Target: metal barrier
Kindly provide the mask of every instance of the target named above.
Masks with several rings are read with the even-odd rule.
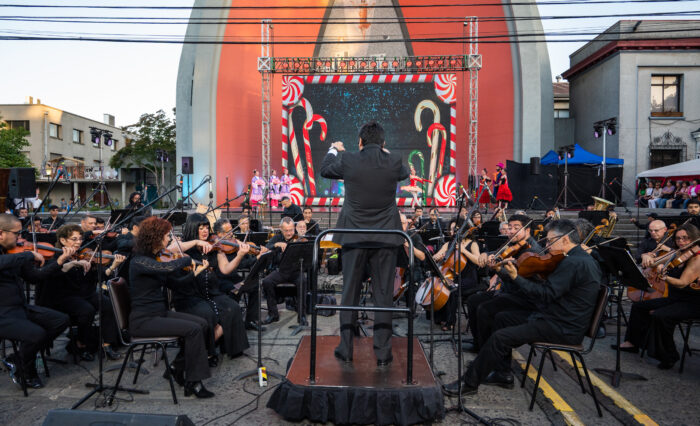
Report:
[[[414,260],[413,251],[414,247],[411,239],[406,232],[398,230],[356,229],[327,229],[317,235],[314,242],[311,284],[312,288],[311,307],[312,316],[311,331],[310,368],[309,383],[315,383],[316,356],[317,310],[328,309],[333,309],[341,311],[399,312],[398,313],[407,313],[408,323],[407,348],[407,361],[406,384],[412,384],[413,362],[413,298]],[[408,258],[409,266],[409,280],[407,297],[409,302],[407,308],[389,307],[376,307],[317,304],[318,252],[322,238],[328,234],[365,234],[398,235],[403,237],[409,244]]]

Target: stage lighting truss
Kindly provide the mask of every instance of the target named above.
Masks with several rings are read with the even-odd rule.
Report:
[[[463,71],[473,69],[481,69],[482,63],[481,55],[420,56],[402,57],[329,57],[288,57],[258,58],[258,70],[262,72],[293,74],[369,74],[424,73],[433,73],[455,71]]]
[[[558,154],[559,160],[563,160],[566,158],[570,159],[574,157],[575,149],[575,145],[566,145],[568,146],[563,146],[558,149]]]
[[[113,143],[113,136],[111,132],[107,130],[101,129],[94,127],[90,127],[91,141],[93,144],[98,145],[103,142],[107,146],[111,146]]]
[[[606,120],[602,120],[594,123],[593,128],[594,126],[594,136],[596,139],[602,137],[605,132],[609,136],[616,135],[616,127],[617,125],[616,118],[611,118]]]

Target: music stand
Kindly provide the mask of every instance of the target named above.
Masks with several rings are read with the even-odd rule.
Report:
[[[188,214],[185,212],[172,212],[168,217],[164,217],[166,220],[170,222],[173,227],[180,226],[186,223],[186,221]]]
[[[616,295],[617,309],[616,321],[617,335],[616,365],[614,370],[598,368],[594,370],[601,374],[610,376],[612,385],[618,388],[621,378],[637,380],[648,380],[640,375],[632,373],[625,373],[621,371],[620,351],[621,335],[622,299],[623,287],[628,286],[634,287],[644,291],[652,289],[645,276],[635,262],[632,256],[627,250],[615,247],[611,247],[604,245],[599,245],[597,249],[611,274],[615,276],[618,284],[618,290]]]
[[[500,235],[500,223],[502,222],[496,221],[486,221],[488,222],[484,222],[481,228],[483,234],[487,236],[496,236]]]
[[[426,229],[419,232],[423,244],[427,246],[430,245],[437,245],[436,241],[441,235],[440,230],[436,229]]]
[[[264,232],[252,232],[248,233],[236,233],[234,237],[240,241],[250,242],[258,246],[264,245],[268,238],[268,234]]]
[[[132,209],[115,209],[110,211],[110,223],[116,223],[120,220],[125,218],[128,214],[132,212]]]
[[[260,370],[263,366],[262,361],[262,328],[260,320],[262,308],[262,288],[263,274],[274,253],[272,250],[261,255],[253,266],[250,272],[244,281],[242,287],[252,285],[257,279],[258,303],[257,350],[257,368],[242,373],[234,378],[235,381],[258,375]],[[267,374],[281,380],[284,376],[267,369]]]
[[[280,260],[278,270],[284,275],[291,276],[298,267],[299,271],[299,279],[297,283],[297,317],[298,325],[288,327],[293,329],[291,335],[293,336],[306,329],[309,328],[304,313],[304,297],[306,293],[305,289],[304,270],[312,265],[314,241],[308,241],[302,242],[289,243],[285,249]]]
[[[254,232],[261,232],[261,221],[258,219],[249,219],[250,223],[250,230]]]
[[[486,236],[483,241],[486,247],[486,251],[491,252],[497,251],[500,248],[508,241],[508,237],[503,235],[497,236]]]

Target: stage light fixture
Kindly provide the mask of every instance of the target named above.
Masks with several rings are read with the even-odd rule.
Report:
[[[453,66],[455,66],[457,62],[455,59],[451,59],[450,61],[450,65]]]
[[[360,63],[360,67],[362,68],[366,68],[367,64],[367,62],[365,61],[361,61]]]
[[[383,61],[381,64],[382,68],[388,68],[389,65],[387,61]]]
[[[339,65],[340,65],[341,68],[346,68],[346,63],[345,61],[341,61]]]
[[[431,60],[428,61],[428,65],[429,67],[433,67],[435,63],[435,61],[431,59]]]
[[[354,67],[355,66],[355,62],[356,61],[353,60],[349,61],[349,65],[350,67]]]
[[[396,60],[395,59],[392,63],[392,67],[397,68],[399,67],[399,62]]]
[[[113,142],[112,136],[111,132],[106,131],[106,132],[103,133],[104,138],[103,138],[105,146],[112,146]]]
[[[407,60],[406,62],[406,66],[408,67],[412,67],[413,66],[413,62],[411,60]]]
[[[323,66],[323,63],[321,61],[317,61],[316,64],[317,67],[319,68]],[[329,66],[329,65],[325,65],[328,66]],[[328,62],[326,63],[328,64]]]
[[[418,67],[420,67],[424,64],[423,63],[421,60],[417,60],[419,61],[416,61],[415,65]]]
[[[370,64],[371,69],[372,68],[376,68],[377,67],[377,63],[376,61],[372,61]]]
[[[608,123],[607,130],[607,134],[610,136],[615,135],[616,131],[616,127],[615,123]]]
[[[602,125],[598,124],[597,124],[595,125],[594,126],[594,136],[596,139],[601,137],[603,133],[603,129]]]

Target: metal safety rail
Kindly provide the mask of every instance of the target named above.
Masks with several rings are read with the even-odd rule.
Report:
[[[411,239],[405,232],[398,230],[354,229],[327,229],[317,235],[314,242],[311,284],[312,288],[311,306],[312,318],[311,328],[310,367],[309,383],[315,383],[317,322],[317,311],[325,309],[334,309],[340,311],[358,311],[407,313],[408,322],[407,349],[407,359],[406,384],[412,384],[413,364],[413,298],[414,260],[413,251],[414,247]],[[331,305],[317,304],[318,254],[322,238],[328,234],[360,234],[399,235],[409,242],[408,258],[409,266],[408,303],[406,308],[391,307]]]

